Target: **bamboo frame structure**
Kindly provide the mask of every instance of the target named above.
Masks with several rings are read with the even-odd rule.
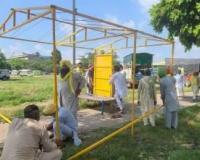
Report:
[[[56,27],[55,23],[56,15],[55,9],[53,6],[51,10],[52,16],[52,35],[53,41],[52,39],[53,47],[53,63],[54,79],[54,106],[56,109],[56,139],[59,140],[60,140],[60,130],[58,110],[58,100],[57,89],[58,91],[57,82],[57,64],[56,49],[56,32],[55,34]]]
[[[137,48],[142,47],[148,47],[168,45],[172,45],[171,52],[171,70],[173,67],[174,59],[174,42],[170,40],[134,29],[125,26],[92,16],[88,15],[72,10],[53,5],[49,6],[11,9],[11,11],[7,18],[0,25],[0,38],[15,40],[32,43],[37,43],[47,45],[52,45],[54,54],[58,46],[67,47],[74,47],[89,50],[94,50],[97,46],[94,45],[98,43],[88,45],[87,43],[103,41],[107,40],[111,41],[116,38],[121,38],[125,40],[116,46],[116,50],[133,49],[132,70],[132,74],[135,75],[136,58],[136,54]],[[8,34],[15,30],[19,29],[39,19],[46,21],[50,21],[52,24],[52,39],[48,41],[44,41],[40,40],[13,36]],[[58,112],[58,106],[57,83],[57,77],[56,54],[53,55],[54,73],[54,105],[56,109],[56,138],[59,139],[60,133],[59,129]],[[134,119],[134,100],[135,102],[134,95],[135,90],[134,86],[136,77],[132,76],[133,86],[133,99],[132,112],[131,119],[129,124],[123,127],[116,132],[112,133],[103,140],[103,142],[107,141],[127,128],[132,127],[132,134],[133,132],[133,124],[139,121]],[[58,23],[64,25],[69,25],[73,26],[73,31],[70,35],[63,36],[63,38],[57,40],[56,35],[56,26]],[[76,18],[82,18],[83,22],[87,22],[89,19],[94,24],[81,23],[77,21],[75,27],[73,22],[63,19],[56,15],[61,13],[64,15],[76,15]],[[17,20],[18,15],[24,15],[26,18],[22,20]],[[144,40],[144,44],[140,44],[138,40]],[[73,62],[75,62],[75,56],[73,56]],[[99,34],[95,37],[94,34]],[[132,42],[133,40],[133,44],[129,44]],[[98,143],[99,146],[102,143]],[[69,159],[73,159],[73,155],[72,157]],[[88,148],[87,152],[90,150]],[[85,45],[87,46],[80,46]],[[86,151],[83,152],[86,153]]]
[[[132,64],[132,75],[135,75],[136,65],[136,52],[137,38],[137,33],[135,33],[133,38],[134,42],[133,49]],[[134,115],[135,106],[135,102],[134,104],[135,98],[135,76],[132,76],[132,86],[133,84],[132,93],[133,97],[132,112],[132,120],[134,120],[134,116],[135,114]],[[131,134],[132,136],[134,131],[134,127],[132,124],[131,130]]]

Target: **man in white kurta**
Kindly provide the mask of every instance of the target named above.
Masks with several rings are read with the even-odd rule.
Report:
[[[114,68],[115,72],[112,76],[110,80],[110,83],[113,84],[114,84],[115,89],[115,93],[114,97],[115,97],[117,103],[117,107],[120,109],[120,113],[123,112],[124,106],[124,97],[127,96],[128,89],[127,88],[126,84],[126,80],[122,73],[120,71],[120,66],[116,65]]]
[[[142,114],[143,115],[155,107],[156,103],[156,92],[154,78],[150,76],[150,70],[146,70],[144,74],[144,77],[139,81],[138,92],[138,102],[141,106],[141,110]],[[144,125],[148,125],[149,121],[152,126],[155,126],[155,115],[153,114],[152,113],[149,117],[143,118]]]
[[[184,89],[183,91],[184,87],[184,77],[181,73],[181,70],[178,70],[178,72],[175,76],[176,82],[175,86],[176,88],[178,98],[179,97],[183,97],[184,95]]]
[[[61,79],[59,83],[59,92],[60,102],[60,106],[67,107],[72,113],[77,120],[78,99],[78,96],[80,93],[85,84],[85,80],[83,76],[78,72],[73,72],[73,70],[70,62],[65,60],[61,62]]]
[[[39,111],[38,107],[34,105],[30,105],[25,108],[24,112],[25,117],[26,118],[22,119],[17,118],[13,120],[10,126],[4,146],[2,154],[1,160],[60,160],[62,155],[62,152],[58,149],[56,144],[52,141],[50,140],[46,130],[38,121],[39,119]]]

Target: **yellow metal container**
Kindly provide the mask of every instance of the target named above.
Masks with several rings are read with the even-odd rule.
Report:
[[[96,54],[94,60],[94,89],[93,91],[94,95],[98,96],[111,97],[113,95],[112,92],[112,85],[108,83],[112,74],[113,68],[113,63],[112,65],[113,59],[113,58],[112,54]]]

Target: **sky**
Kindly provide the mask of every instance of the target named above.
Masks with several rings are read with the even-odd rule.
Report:
[[[166,38],[167,38],[167,32],[166,29],[163,33],[159,34],[155,32],[150,24],[150,17],[148,11],[152,5],[158,3],[160,0],[76,0],[76,5],[78,12],[84,13],[101,18],[130,27],[136,29],[140,30]],[[59,6],[72,9],[72,0],[22,0],[1,0],[0,13],[0,24],[7,17],[11,8],[21,8],[35,6],[44,6],[53,4]],[[10,40],[0,39],[0,49],[5,53],[8,58],[11,56],[16,55],[22,52],[30,53],[38,51],[43,55],[50,55],[52,48],[49,46],[38,44],[15,41]],[[40,23],[41,27],[34,30],[34,31],[27,27],[23,30],[17,32],[13,31],[12,35],[19,35],[33,37],[40,34],[40,39],[45,40],[46,36],[51,31],[46,28],[47,24],[43,24],[39,21],[31,25],[35,27]],[[148,52],[154,54],[154,61],[157,62],[164,60],[165,57],[170,57],[170,46],[161,46],[159,47],[151,47],[139,49],[138,48],[137,52]],[[175,57],[182,58],[200,58],[200,54],[199,53],[200,49],[194,46],[190,51],[186,53],[184,48],[179,41],[178,38],[175,38]],[[58,49],[63,53],[63,57],[67,59],[72,59],[72,48],[63,48],[63,47]],[[131,50],[122,52],[121,51],[117,52],[119,58],[121,61],[124,56],[132,52]],[[67,29],[66,26],[57,26],[57,33],[64,31],[67,33]],[[77,57],[82,56],[89,51],[77,49]]]

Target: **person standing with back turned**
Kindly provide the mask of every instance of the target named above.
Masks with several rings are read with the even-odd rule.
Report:
[[[114,84],[115,89],[115,93],[114,97],[115,97],[117,103],[117,107],[118,107],[120,111],[119,112],[120,114],[124,112],[124,97],[127,96],[127,91],[126,80],[122,73],[120,71],[120,67],[119,65],[115,65],[114,68],[115,73],[112,76],[110,80],[110,84]]]
[[[154,78],[150,76],[151,74],[150,70],[148,69],[144,71],[144,77],[139,81],[138,92],[138,104],[142,105],[141,106],[141,110],[142,114],[143,115],[147,112],[154,108],[157,103],[156,98],[156,92]],[[152,114],[148,117],[143,119],[143,120],[145,126],[148,125],[148,119],[150,123],[154,128],[155,124],[155,116],[156,115]]]
[[[160,88],[161,98],[164,104],[165,108],[165,117],[166,127],[169,128],[176,129],[178,126],[178,112],[179,104],[176,92],[175,84],[176,82],[175,78],[172,76],[171,75],[170,71],[168,71],[167,75],[162,78],[161,77],[160,84]]]

